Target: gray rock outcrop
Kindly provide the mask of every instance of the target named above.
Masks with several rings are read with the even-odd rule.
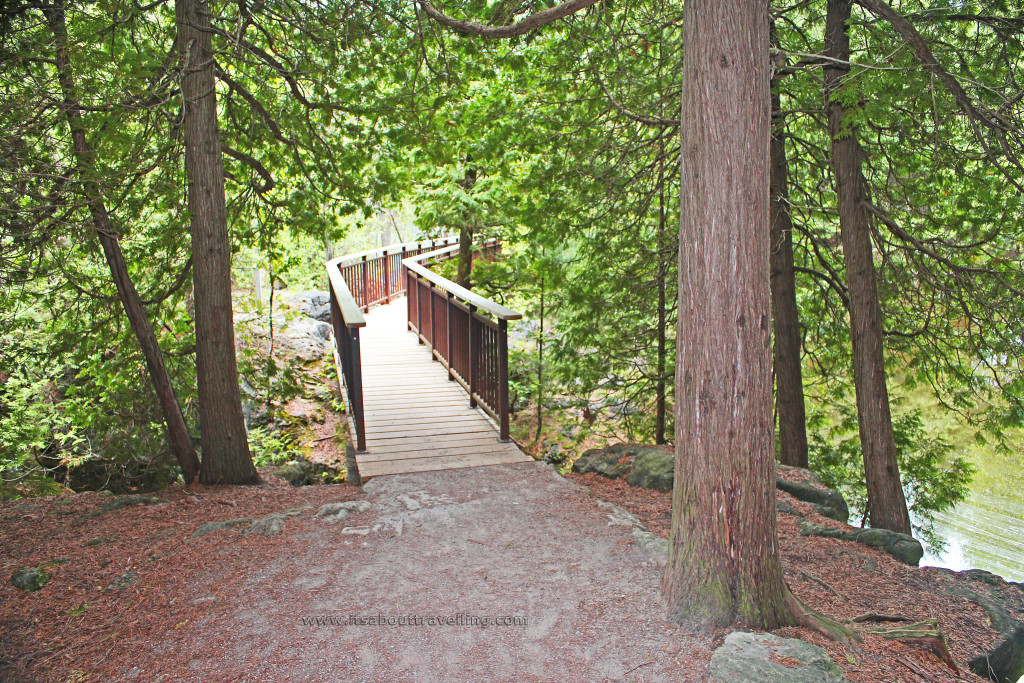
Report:
[[[734,632],[726,637],[724,644],[715,651],[711,659],[706,680],[716,683],[839,683],[846,680],[841,670],[823,649],[797,639],[785,639],[769,634]]]
[[[40,568],[22,568],[17,570],[12,574],[11,581],[14,586],[19,589],[28,592],[40,591],[49,581],[52,575]]]
[[[872,528],[843,530],[802,520],[799,525],[801,536],[814,536],[852,541],[883,550],[903,563],[916,567],[923,556],[923,548],[920,542],[911,536],[883,529]]]

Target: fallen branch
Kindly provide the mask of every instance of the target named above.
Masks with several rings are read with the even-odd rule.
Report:
[[[926,620],[888,629],[874,629],[868,632],[886,639],[921,645],[927,648],[935,654],[953,671],[959,676],[960,671],[949,651],[944,633],[939,629],[936,618]]]
[[[906,667],[916,675],[928,681],[931,681],[935,683],[941,683],[940,679],[929,673],[910,660],[896,655],[895,659]]]
[[[855,623],[874,622],[913,622],[912,618],[901,615],[874,613],[868,613],[852,618],[851,622]]]

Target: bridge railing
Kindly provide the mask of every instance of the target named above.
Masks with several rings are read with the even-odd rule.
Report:
[[[520,313],[480,296],[433,272],[423,265],[428,261],[452,258],[460,250],[457,244],[403,259],[408,297],[408,325],[431,350],[432,357],[437,360],[448,370],[449,380],[456,381],[468,392],[471,407],[480,406],[497,422],[501,441],[509,441],[508,339],[508,321],[522,318]],[[478,245],[484,255],[500,252],[500,242],[492,239]]]
[[[334,336],[334,360],[340,386],[344,387],[348,412],[356,438],[356,449],[361,452],[366,450],[366,437],[364,416],[359,329],[367,325],[362,313],[374,305],[388,302],[406,292],[407,279],[403,275],[402,259],[454,245],[458,250],[457,237],[449,237],[434,240],[413,242],[347,255],[328,261],[326,265],[329,281],[331,320]]]

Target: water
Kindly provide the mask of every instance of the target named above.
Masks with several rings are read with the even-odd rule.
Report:
[[[1005,456],[978,448],[969,450],[968,457],[978,467],[968,498],[954,509],[935,516],[935,532],[948,546],[942,554],[926,553],[920,564],[950,568],[957,571],[973,568],[983,569],[997,574],[1010,581],[1024,582],[1024,451]]]

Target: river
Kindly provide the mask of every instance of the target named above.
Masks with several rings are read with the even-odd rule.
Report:
[[[1011,581],[1024,582],[1024,452],[1017,447],[1011,455],[999,455],[988,448],[976,447],[968,450],[966,456],[978,467],[968,498],[952,510],[936,515],[935,532],[946,544],[946,549],[940,555],[927,551],[920,564],[945,567],[958,571],[973,568],[985,569]]]

